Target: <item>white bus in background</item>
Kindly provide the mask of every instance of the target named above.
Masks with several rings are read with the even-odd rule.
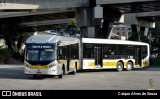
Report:
[[[25,74],[32,75],[34,76],[32,77],[37,77],[37,75],[56,75],[60,78],[62,78],[64,74],[71,73],[75,74],[76,72],[77,63],[78,59],[78,53],[74,51],[77,51],[75,50],[71,51],[72,46],[78,46],[79,40],[78,38],[65,37],[53,35],[33,35],[26,40],[26,46],[24,62],[25,68],[24,67]],[[69,53],[73,53],[74,54],[69,54]],[[63,56],[62,54],[63,51]],[[72,64],[73,63],[75,64]]]
[[[149,62],[150,50],[149,44],[141,42],[129,41],[120,40],[104,39],[87,38],[83,38],[82,40],[83,46],[83,57],[82,64],[83,62],[81,69],[116,69],[119,71],[121,71],[125,69],[127,70],[131,70],[134,68],[141,68],[149,66]]]
[[[51,35],[35,35],[30,37],[29,37],[26,42],[25,59],[24,58],[25,69],[25,73],[33,75],[34,77],[38,75],[56,75],[60,78],[62,78],[63,74],[70,73],[71,71],[74,75],[78,70],[93,69],[117,69],[118,71],[127,70],[131,70],[135,68],[141,68],[149,66],[149,59],[150,53],[149,44],[140,42],[129,41],[117,40],[102,39],[90,38],[86,38],[78,39],[80,38],[67,37]]]

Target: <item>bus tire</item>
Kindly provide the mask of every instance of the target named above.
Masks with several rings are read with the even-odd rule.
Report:
[[[39,78],[38,77],[38,75],[34,74],[31,76],[35,79]]]
[[[63,72],[62,70],[63,74],[64,76],[66,72],[65,71],[65,65],[63,64],[62,68]]]
[[[129,71],[133,69],[133,65],[132,62],[128,62],[126,68],[127,71]]]
[[[118,62],[117,65],[117,71],[122,71],[123,69],[123,63],[122,62]]]
[[[64,74],[60,74],[59,76],[58,74],[58,78],[62,79],[63,75]]]
[[[64,72],[63,67],[60,75],[58,75],[58,78],[62,79]]]
[[[77,72],[77,66],[76,64],[75,69],[73,72],[73,74],[74,76]]]

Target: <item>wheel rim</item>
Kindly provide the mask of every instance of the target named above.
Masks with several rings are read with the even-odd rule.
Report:
[[[118,71],[122,71],[123,68],[121,64],[117,64],[119,65],[117,67]]]
[[[118,65],[118,69],[121,69],[121,65]]]
[[[132,66],[129,62],[127,65],[127,70],[131,70],[132,68]]]
[[[61,72],[62,76],[64,75],[64,71],[63,68]]]

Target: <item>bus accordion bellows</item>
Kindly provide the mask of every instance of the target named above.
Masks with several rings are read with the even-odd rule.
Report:
[[[127,70],[131,70],[134,68],[141,68],[149,66],[149,57],[150,55],[149,44],[141,42],[130,41],[116,40],[107,39],[87,38],[82,38],[82,39],[71,37],[67,37],[52,35],[33,35],[27,39],[26,43],[25,58],[24,62],[25,66],[25,74],[31,74],[34,76],[41,74],[50,75],[56,75],[60,78],[62,78],[63,74],[71,73],[75,74],[77,70],[92,69],[117,69],[118,71]]]

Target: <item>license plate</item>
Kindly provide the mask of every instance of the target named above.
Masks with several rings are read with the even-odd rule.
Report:
[[[42,72],[36,72],[36,74],[42,74]]]

